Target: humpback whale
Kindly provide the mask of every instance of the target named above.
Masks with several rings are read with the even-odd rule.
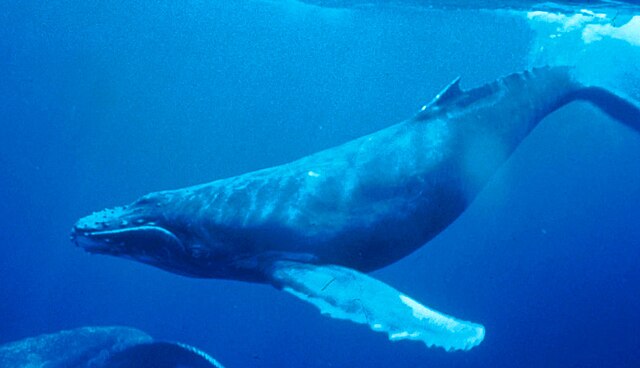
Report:
[[[570,102],[580,100],[592,103],[614,119],[636,130],[640,129],[640,110],[636,104],[606,89],[582,85],[569,67],[545,67],[510,75],[476,88],[463,91],[457,78],[411,118],[371,134],[286,164],[186,188],[151,193],[128,205],[97,212],[81,219],[72,227],[71,240],[88,252],[128,258],[189,277],[228,279],[270,284],[316,306],[323,314],[367,325],[373,330],[387,333],[391,340],[416,340],[448,350],[467,350],[479,344],[486,334],[483,326],[438,312],[366,273],[391,264],[422,246],[452,223],[469,205],[496,171],[544,117]]]
[[[9,368],[41,367],[52,368],[132,368],[137,367],[172,368],[224,368],[217,361],[205,353],[192,346],[174,342],[157,341],[147,334],[134,328],[118,326],[87,326],[28,338],[0,345],[0,367]]]

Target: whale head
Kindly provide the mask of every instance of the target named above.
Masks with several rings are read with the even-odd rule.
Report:
[[[189,205],[174,192],[168,191],[149,194],[128,205],[99,211],[78,220],[71,230],[71,241],[88,252],[95,254],[103,254],[130,259],[157,267],[171,272],[193,277],[215,277],[215,262],[220,255],[211,245],[211,241],[203,242],[192,229],[197,226],[188,215]]]

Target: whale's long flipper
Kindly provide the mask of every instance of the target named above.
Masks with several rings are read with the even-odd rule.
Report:
[[[426,307],[383,282],[351,269],[333,265],[322,266],[288,261],[277,261],[271,270],[271,278],[274,285],[319,308],[322,313],[338,319],[343,319],[367,325],[374,331],[386,332],[391,340],[401,340],[405,339],[421,341],[428,346],[437,346],[449,350],[467,350],[479,344],[484,338],[484,326],[456,319]]]

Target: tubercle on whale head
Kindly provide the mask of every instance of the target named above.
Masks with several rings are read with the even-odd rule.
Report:
[[[103,210],[84,217],[77,221],[71,231],[71,241],[88,252],[95,254],[103,254],[126,258],[151,265],[175,273],[197,277],[210,277],[203,274],[203,264],[214,264],[216,252],[205,239],[197,239],[197,232],[191,231],[192,226],[198,226],[191,223],[190,217],[181,210],[184,201],[175,192],[167,191],[148,194],[128,205]]]

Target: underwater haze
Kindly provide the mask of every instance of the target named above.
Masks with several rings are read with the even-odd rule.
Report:
[[[435,308],[486,326],[486,340],[470,351],[448,352],[416,342],[393,342],[363,326],[324,317],[315,308],[269,286],[232,281],[188,278],[120,258],[89,255],[69,242],[69,232],[76,219],[100,209],[128,203],[149,192],[188,186],[281,164],[345,142],[410,118],[458,75],[465,90],[538,65],[572,65],[584,80],[640,101],[640,11],[629,4],[591,11],[583,4],[546,9],[491,10],[396,3],[392,6],[309,3],[259,0],[158,2],[132,1],[8,1],[0,3],[0,321],[0,344],[36,335],[84,326],[132,326],[162,340],[186,342],[210,354],[227,367],[639,367],[640,359],[640,136],[586,103],[573,103],[550,115],[532,133],[459,219],[421,249],[372,275]]]

